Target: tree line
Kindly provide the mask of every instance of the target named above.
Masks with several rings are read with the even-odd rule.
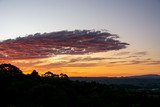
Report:
[[[110,85],[100,84],[95,82],[75,81],[70,80],[70,79],[67,75],[62,73],[58,75],[51,72],[47,72],[44,74],[40,76],[36,70],[35,70],[30,74],[25,74],[17,67],[13,65],[9,64],[1,64],[0,67],[0,106],[3,107],[57,107],[55,106],[64,107],[121,107],[119,106],[126,107],[159,107],[160,105],[160,90],[154,91],[143,90],[139,90],[138,87],[132,86],[128,86],[124,87],[117,85]]]

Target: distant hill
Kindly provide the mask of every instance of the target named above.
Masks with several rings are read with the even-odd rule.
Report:
[[[146,75],[133,76],[125,77],[71,77],[71,80],[77,81],[75,80],[82,81],[90,82],[94,81],[100,83],[105,84],[109,85],[107,84],[122,85],[129,85],[138,86],[138,87],[151,89],[156,88],[160,88],[160,75],[154,74],[150,74]]]
[[[160,78],[160,75],[156,74],[146,74],[148,75],[143,75],[135,76],[131,76],[128,78],[152,78],[152,79],[156,78]]]

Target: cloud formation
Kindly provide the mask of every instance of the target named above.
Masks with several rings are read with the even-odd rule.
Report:
[[[126,55],[130,54],[130,52],[128,52],[124,51],[126,52],[121,52],[114,54],[119,56]]]
[[[7,40],[2,42],[0,42],[0,59],[16,59],[35,58],[42,58],[51,57],[57,55],[67,54],[71,55],[86,54],[91,53],[104,52],[113,50],[117,50],[122,49],[127,47],[125,46],[130,44],[117,40],[118,36],[114,34],[111,34],[107,32],[98,31],[84,30],[76,30],[74,31],[65,31],[46,33],[43,34],[37,33],[33,35],[30,35],[26,37],[21,37],[14,39]]]
[[[139,52],[133,53],[136,55],[147,55],[147,52],[145,51],[141,51],[143,52]]]

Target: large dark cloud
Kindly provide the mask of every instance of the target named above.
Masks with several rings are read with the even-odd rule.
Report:
[[[127,43],[122,42],[118,40],[117,41],[118,36],[114,34],[111,34],[107,32],[96,31],[84,30],[77,30],[73,31],[64,31],[48,33],[41,34],[39,33],[33,34],[35,35],[30,35],[26,37],[21,37],[14,39],[8,40],[1,42],[0,43],[0,59],[15,59],[34,58],[43,58],[50,57],[55,55],[70,54],[84,54],[100,52],[104,52],[113,50],[117,50],[121,49],[126,48]]]

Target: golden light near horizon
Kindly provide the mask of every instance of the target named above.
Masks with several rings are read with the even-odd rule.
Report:
[[[119,51],[104,52],[91,54],[81,55],[59,55],[52,57],[47,58],[31,59],[26,59],[8,60],[5,62],[9,62],[21,68],[26,74],[31,73],[35,68],[41,74],[43,74],[48,71],[58,74],[62,73],[62,72],[67,74],[72,77],[73,76],[98,77],[111,77],[130,76],[135,75],[154,74],[160,74],[159,70],[160,68],[160,63],[155,61],[155,60],[150,59],[148,55],[144,55],[145,52],[129,52],[125,51],[128,49],[123,49],[125,50]]]

